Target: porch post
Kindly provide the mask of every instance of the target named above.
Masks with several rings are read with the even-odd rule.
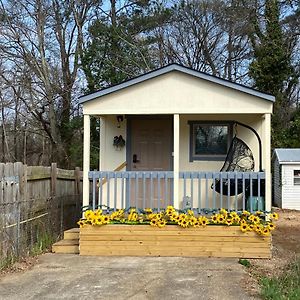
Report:
[[[89,182],[88,173],[90,170],[90,116],[88,115],[84,115],[84,136],[83,143],[84,141],[83,150],[83,200],[82,205],[84,206],[88,206],[89,204]]]
[[[269,112],[268,114],[264,114],[263,124],[264,134],[264,149],[263,153],[264,161],[263,167],[265,171],[265,207],[266,211],[270,211],[272,205],[271,190],[272,192],[271,183],[271,131],[271,115]]]
[[[173,144],[173,169],[174,177],[173,190],[174,196],[173,194],[174,207],[178,209],[179,209],[179,150],[179,132],[180,127],[179,118],[179,114],[174,114],[173,127],[174,132],[173,133]]]

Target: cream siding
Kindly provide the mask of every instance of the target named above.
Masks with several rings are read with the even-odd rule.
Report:
[[[251,95],[201,79],[189,75],[174,71],[115,92],[87,102],[83,103],[83,114],[97,114],[101,115],[112,114],[192,114],[198,113],[205,114],[223,114],[227,112],[235,114],[241,114],[250,113],[257,114],[271,113],[273,103]]]

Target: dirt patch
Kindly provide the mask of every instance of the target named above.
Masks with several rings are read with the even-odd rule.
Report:
[[[249,277],[245,278],[244,287],[253,295],[257,295],[259,291],[258,278],[265,276],[277,276],[283,272],[288,264],[296,258],[300,256],[300,211],[281,209],[274,209],[279,215],[279,219],[276,223],[276,228],[273,233],[272,238],[272,242],[273,246],[272,251],[272,259],[249,259],[251,266],[249,269]]]
[[[26,257],[22,258],[17,262],[14,263],[6,268],[0,270],[0,277],[2,277],[5,275],[13,273],[23,272],[28,270],[32,268],[38,261],[38,256],[34,256],[36,257]]]

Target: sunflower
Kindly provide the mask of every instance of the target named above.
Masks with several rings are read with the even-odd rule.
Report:
[[[212,214],[211,220],[213,223],[217,223],[218,221],[218,215],[214,214],[213,216]]]
[[[237,216],[233,218],[233,220],[235,223],[239,223],[241,220],[239,216]]]
[[[166,225],[166,221],[164,220],[160,220],[159,222],[158,220],[157,226],[160,228],[164,227]]]
[[[228,213],[226,209],[222,208],[221,208],[219,212],[219,213],[227,216]]]
[[[176,221],[178,216],[179,215],[175,212],[174,211],[170,217],[171,222],[172,221]]]
[[[184,214],[180,214],[179,216],[179,220],[183,220],[187,218],[188,217]]]
[[[192,227],[193,225],[194,227],[194,225],[197,220],[197,218],[193,216],[191,218],[190,216],[189,223]]]
[[[270,233],[270,229],[268,227],[264,227],[266,228],[262,229],[262,234],[266,236],[268,236]]]
[[[237,217],[238,217],[238,216],[237,212],[232,212],[228,215],[231,215],[229,216],[233,218]]]
[[[90,219],[89,218],[93,213],[93,211],[91,210],[86,210],[84,214],[84,216],[86,219]]]
[[[259,216],[263,214],[264,213],[260,211],[256,211],[256,215]]]
[[[155,227],[156,225],[157,227],[158,221],[156,218],[153,218],[152,220],[151,218],[150,225]]]
[[[189,216],[194,216],[194,214],[193,210],[188,210],[187,213]]]
[[[189,223],[187,219],[183,219],[178,222],[178,223],[180,226],[185,228],[188,227]]]
[[[194,223],[193,227],[195,228],[199,228],[201,225],[199,221],[197,219]]]
[[[138,214],[135,212],[133,212],[129,214],[128,217],[128,221],[137,221],[138,219]]]
[[[227,224],[229,226],[233,224],[233,220],[235,219],[232,218],[227,218],[225,222],[225,224]]]
[[[209,224],[209,220],[205,217],[203,216],[204,217],[199,217],[198,220],[200,224],[200,225],[205,226],[208,224]]]
[[[148,214],[152,213],[152,209],[150,208],[145,208],[144,211],[146,213],[150,213]]]
[[[110,219],[109,215],[105,215],[103,216],[102,217],[102,224],[108,224],[110,220]]]
[[[219,224],[224,222],[225,220],[225,216],[223,214],[219,214],[217,217],[217,221]]]
[[[249,230],[249,226],[246,224],[241,224],[240,227],[241,231],[244,232],[248,231]]]
[[[174,216],[174,221],[178,223],[180,220],[180,218],[178,214],[175,218]]]
[[[80,226],[81,229],[85,224],[85,220],[81,219],[76,223]]]
[[[279,217],[277,213],[275,212],[269,215],[269,216],[271,219],[278,220]]]
[[[268,224],[267,222],[267,227],[270,231],[274,230],[276,226],[272,223],[270,221]]]
[[[242,212],[242,216],[246,217],[250,215],[250,212],[249,212],[245,210]]]
[[[103,221],[103,216],[97,216],[99,217],[95,218],[95,225],[100,225],[104,224]]]
[[[247,224],[247,221],[244,219],[243,218],[240,222],[241,226],[243,224]]]
[[[260,218],[257,216],[253,216],[252,221],[254,224],[259,224],[260,222]]]

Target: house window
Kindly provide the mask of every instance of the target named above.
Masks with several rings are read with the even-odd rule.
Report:
[[[229,123],[204,122],[194,121],[190,121],[190,161],[197,160],[224,160],[228,151],[230,143],[232,136],[232,125]]]
[[[300,170],[294,170],[294,185],[300,185]]]

